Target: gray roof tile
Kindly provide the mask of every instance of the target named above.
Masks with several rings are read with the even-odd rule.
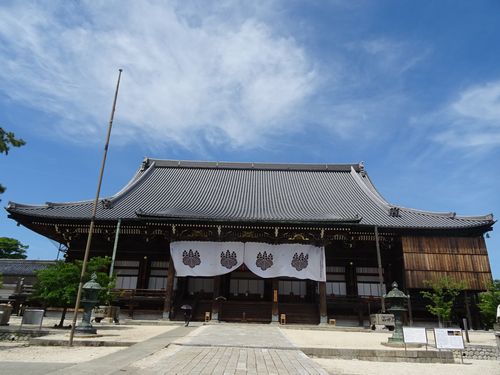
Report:
[[[464,228],[493,225],[493,215],[474,217],[457,216],[453,213],[436,213],[399,207],[396,215],[391,216],[391,208],[395,208],[376,191],[362,164],[279,164],[200,162],[145,159],[141,167],[129,183],[117,194],[102,201],[98,209],[97,218],[103,220],[132,219],[147,217],[193,220],[215,220],[225,222],[259,222],[266,223],[277,222],[320,223],[355,223],[395,228]],[[13,214],[51,218],[78,219],[90,218],[93,201],[52,203],[41,206],[35,206],[10,203],[6,210]]]
[[[35,271],[42,269],[44,269],[50,265],[55,264],[55,261],[41,260],[12,259],[0,259],[0,274],[7,276],[29,276],[34,275]]]

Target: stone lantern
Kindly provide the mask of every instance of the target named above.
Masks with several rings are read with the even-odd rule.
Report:
[[[387,310],[394,315],[395,322],[395,326],[393,336],[388,339],[388,343],[403,343],[403,336],[402,321],[403,315],[407,310],[404,306],[405,302],[408,300],[408,296],[398,289],[398,284],[394,281],[391,286],[392,286],[392,290],[388,293],[384,295],[385,301],[391,306]]]
[[[93,307],[98,304],[98,295],[101,289],[103,289],[96,280],[97,276],[94,272],[91,277],[91,280],[84,284],[82,288],[84,293],[84,297],[81,302],[84,308],[84,311],[81,323],[75,328],[75,332],[79,334],[96,334],[97,330],[92,326],[90,321]]]

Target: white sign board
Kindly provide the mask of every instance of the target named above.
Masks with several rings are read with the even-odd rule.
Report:
[[[461,329],[451,328],[434,328],[434,337],[435,335],[436,348],[441,349],[464,349],[464,344]]]
[[[427,341],[426,328],[403,327],[403,334],[404,342],[406,343],[410,343],[423,344],[427,345]]]

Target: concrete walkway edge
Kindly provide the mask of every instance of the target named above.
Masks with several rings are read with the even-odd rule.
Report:
[[[142,342],[136,344],[112,354],[89,361],[76,364],[50,373],[55,375],[74,374],[90,374],[94,375],[96,374],[103,375],[112,374],[129,365],[134,362],[144,358],[164,348],[172,342],[185,336],[198,327],[186,327],[182,326],[156,336]]]

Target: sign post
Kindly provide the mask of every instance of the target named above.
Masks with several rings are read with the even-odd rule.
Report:
[[[407,348],[407,344],[424,344],[427,350],[428,341],[427,338],[426,329],[424,328],[410,327],[403,327],[403,337],[405,348],[405,355]]]
[[[461,329],[453,328],[434,328],[434,332],[436,347],[438,349],[461,350],[461,361],[463,365],[463,358],[464,342]]]

